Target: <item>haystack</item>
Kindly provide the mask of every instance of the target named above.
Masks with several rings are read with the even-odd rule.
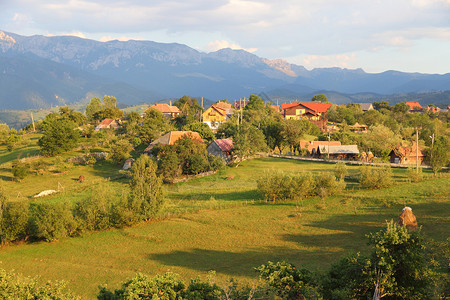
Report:
[[[413,210],[409,207],[405,206],[402,211],[402,212],[399,217],[397,224],[406,226],[408,229],[415,230],[417,227],[418,226],[416,218],[412,211]]]

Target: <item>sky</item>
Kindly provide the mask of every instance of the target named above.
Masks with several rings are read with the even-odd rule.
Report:
[[[159,0],[0,0],[0,30],[25,35],[72,35],[102,41],[115,40],[149,40],[157,42],[185,44],[202,52],[212,52],[222,48],[243,49],[266,59],[281,59],[310,69],[322,67],[361,68],[368,73],[377,73],[389,70],[439,74],[450,73],[450,0]]]

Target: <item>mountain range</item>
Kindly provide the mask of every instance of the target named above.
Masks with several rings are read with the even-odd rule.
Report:
[[[55,105],[88,102],[93,96],[113,95],[123,104],[130,105],[155,102],[163,99],[178,98],[184,95],[200,97],[214,101],[225,98],[232,100],[247,97],[253,93],[260,94],[267,100],[284,102],[296,99],[310,99],[314,94],[325,93],[333,103],[338,103],[383,98],[390,94],[420,93],[450,90],[450,73],[442,75],[434,74],[407,73],[395,71],[390,71],[374,74],[365,72],[361,69],[321,68],[310,70],[280,59],[274,60],[264,59],[243,50],[224,49],[209,53],[203,53],[185,45],[174,43],[167,44],[148,41],[116,41],[102,42],[70,36],[26,36],[0,31],[0,109],[16,109],[43,108]],[[449,104],[448,93],[441,102],[436,104]]]

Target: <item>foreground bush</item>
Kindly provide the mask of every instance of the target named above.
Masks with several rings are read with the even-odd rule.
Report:
[[[190,281],[192,282],[187,287],[183,281],[179,280],[177,275],[172,273],[167,273],[163,275],[157,275],[152,278],[150,278],[142,274],[138,274],[132,279],[124,283],[121,288],[113,292],[108,290],[104,287],[101,287],[98,295],[98,299],[103,300],[140,299],[201,299],[220,300],[223,293],[223,290],[215,284],[208,282],[202,282],[199,278]]]
[[[35,279],[24,277],[9,273],[2,269],[0,269],[0,299],[59,299],[63,300],[70,299],[81,299],[67,289],[65,282],[48,282],[44,284],[38,284],[37,280]]]
[[[391,168],[388,166],[381,167],[377,167],[362,166],[360,169],[360,181],[361,185],[367,188],[372,189],[377,189],[390,187],[393,183],[392,176],[393,176]]]

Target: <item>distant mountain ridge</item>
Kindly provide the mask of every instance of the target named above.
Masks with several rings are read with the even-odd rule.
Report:
[[[366,73],[361,69],[352,70],[337,68],[322,68],[309,71],[305,68],[282,60],[268,60],[242,50],[223,49],[212,53],[203,53],[185,45],[173,43],[167,44],[148,41],[117,41],[102,42],[70,36],[26,36],[0,31],[0,109],[36,108],[85,101],[93,95],[107,94],[116,96],[120,102],[130,105],[145,102],[149,103],[166,98],[178,98],[184,95],[203,96],[214,101],[225,98],[232,100],[247,96],[253,93],[263,93],[270,98],[282,97],[287,100],[307,96],[321,90],[333,95],[367,93],[384,95],[398,93],[408,93],[428,91],[450,90],[450,74],[441,75],[431,74],[408,73],[389,71],[377,74]]]

